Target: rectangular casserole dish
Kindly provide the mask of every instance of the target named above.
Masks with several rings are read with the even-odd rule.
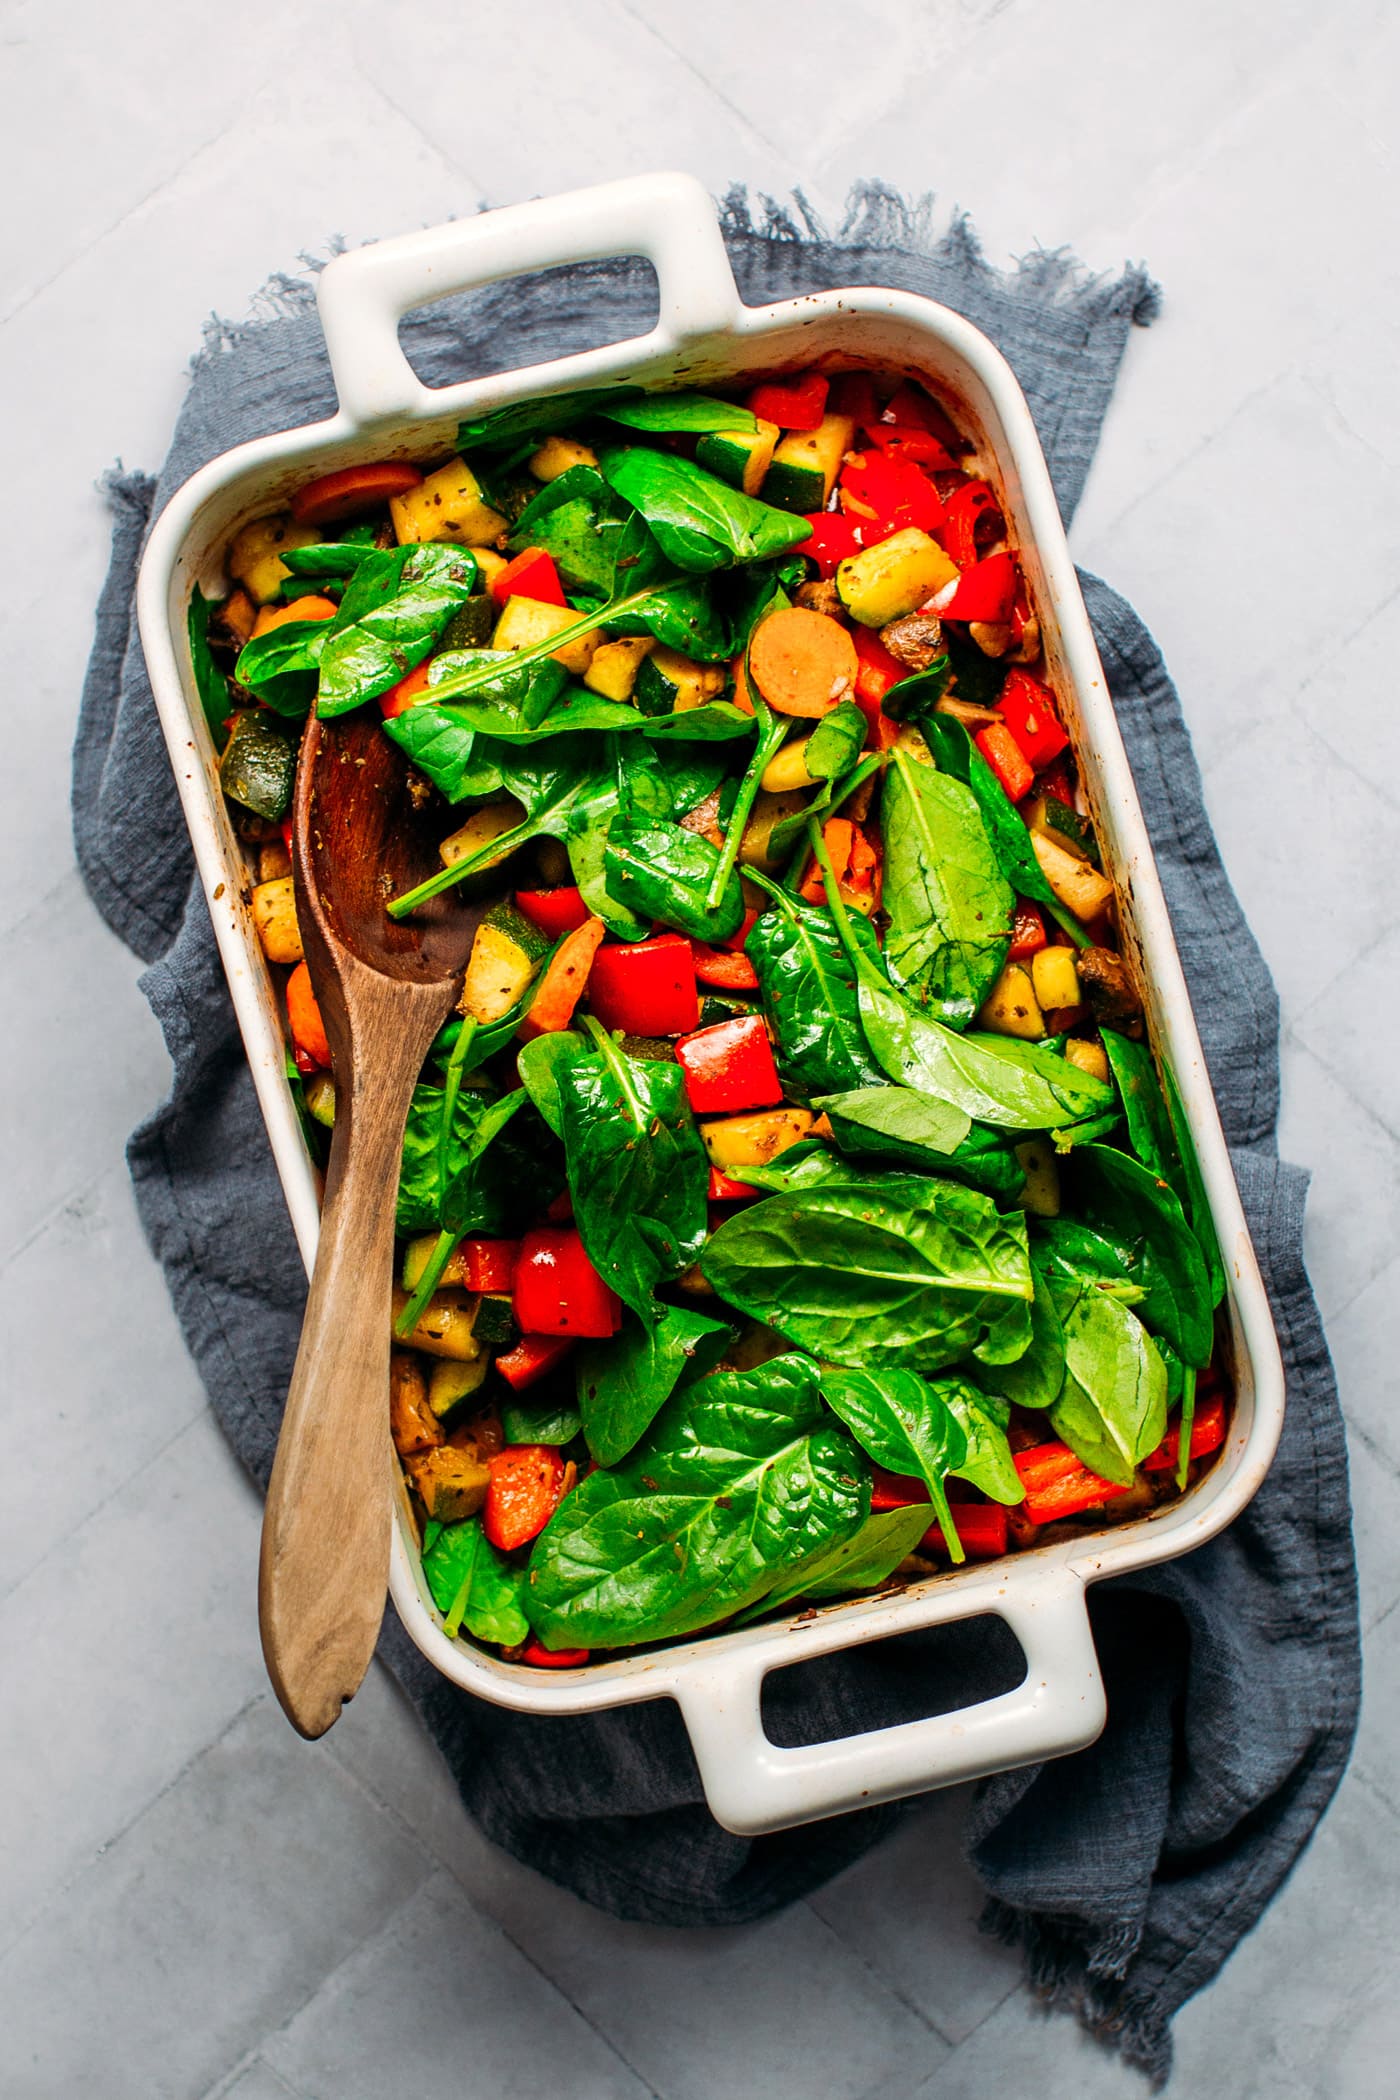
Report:
[[[740,302],[710,198],[690,177],[642,177],[483,215],[338,257],[321,275],[318,299],[340,406],[329,421],[245,444],[202,469],[172,499],[153,527],[138,582],[138,615],[151,681],[272,1148],[305,1262],[314,1260],[320,1192],[286,1082],[281,1015],[250,917],[245,860],[228,815],[189,659],[186,609],[194,585],[217,588],[229,537],[313,476],[373,459],[428,460],[451,451],[460,417],[536,394],[607,383],[733,385],[752,373],[866,362],[926,379],[975,440],[1013,530],[1043,629],[1045,650],[1118,895],[1124,947],[1135,958],[1154,1044],[1179,1084],[1226,1266],[1235,1387],[1231,1433],[1215,1465],[1185,1497],[1137,1520],[919,1582],[896,1594],[852,1599],[748,1628],[555,1672],[517,1666],[446,1635],[421,1577],[415,1530],[404,1510],[392,1538],[390,1593],[410,1637],[442,1673],[477,1696],[536,1714],[584,1712],[667,1695],[680,1704],[713,1815],[739,1835],[765,1832],[1083,1748],[1102,1730],[1106,1704],[1086,1608],[1086,1584],[1183,1554],[1227,1526],[1258,1488],[1278,1442],[1284,1402],[1283,1371],[1268,1306],[1231,1171],[1152,855],[1038,439],[1016,379],[991,343],[957,314],[909,293],[859,287],[749,309]],[[660,285],[660,320],[646,337],[503,375],[434,390],[414,375],[397,338],[402,314],[446,294],[562,263],[636,254],[651,260]],[[763,1733],[759,1694],[768,1671],[890,1635],[989,1614],[1005,1620],[1026,1654],[1027,1675],[1015,1690],[956,1711],[817,1746],[778,1749]]]

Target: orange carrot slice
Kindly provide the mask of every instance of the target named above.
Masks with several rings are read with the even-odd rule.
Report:
[[[603,921],[595,915],[566,937],[549,963],[527,1014],[516,1031],[518,1038],[525,1040],[567,1028],[587,984],[594,957],[606,931]]]
[[[853,694],[859,666],[851,633],[832,617],[800,606],[771,612],[756,628],[749,645],[749,669],[763,696],[776,712],[799,717],[819,717]]]
[[[259,610],[252,629],[252,638],[256,638],[284,624],[300,621],[320,621],[335,617],[338,608],[330,599],[316,595],[307,595],[285,605],[276,607],[265,606]]]
[[[303,961],[293,971],[286,987],[286,1000],[289,1024],[294,1044],[324,1068],[329,1068],[332,1062],[331,1053],[319,1007],[312,987],[308,965]]]
[[[405,463],[371,463],[338,471],[307,484],[293,497],[290,508],[293,521],[304,526],[343,521],[371,511],[418,485],[424,479],[419,469]]]

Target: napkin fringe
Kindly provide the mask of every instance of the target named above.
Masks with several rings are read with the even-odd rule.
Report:
[[[1172,2071],[1173,2049],[1169,2020],[1158,1997],[1142,1989],[1124,1990],[1122,1980],[1141,1943],[1141,1921],[1130,1922],[1096,1936],[1089,1946],[1081,1924],[1042,1913],[1032,1915],[993,1897],[984,1907],[980,1929],[1021,1953],[1028,1985],[1045,2011],[1070,2013],[1101,2043],[1146,2075],[1154,2092],[1164,2089]]]

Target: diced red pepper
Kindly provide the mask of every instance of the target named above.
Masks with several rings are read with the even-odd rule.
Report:
[[[787,430],[803,431],[819,428],[825,413],[830,381],[820,374],[809,374],[790,381],[762,383],[752,391],[746,404],[755,416]]]
[[[591,914],[577,886],[562,886],[551,890],[515,892],[515,905],[529,921],[551,939],[555,939],[584,925]]]
[[[1036,1525],[1052,1522],[1088,1510],[1128,1492],[1128,1488],[1105,1480],[1089,1471],[1065,1444],[1051,1442],[1014,1454],[1014,1463],[1026,1491],[1024,1514]]]
[[[517,1659],[521,1662],[534,1667],[560,1669],[582,1667],[590,1661],[591,1651],[585,1648],[549,1650],[537,1639],[532,1637],[521,1649]]]
[[[907,668],[891,655],[872,629],[857,626],[852,633],[858,664],[855,698],[873,728],[875,716],[879,713],[884,697],[893,686],[909,675]]]
[[[505,565],[490,583],[490,593],[503,607],[512,595],[564,608],[567,602],[553,559],[545,549],[526,548]]]
[[[883,453],[917,463],[932,474],[951,470],[960,473],[950,453],[938,438],[913,425],[878,422],[866,427],[866,433],[874,446]]]
[[[727,1202],[750,1198],[759,1195],[763,1192],[728,1175],[713,1166],[709,1169],[708,1198],[711,1202]]]
[[[694,1114],[735,1113],[778,1105],[783,1097],[763,1016],[753,1014],[734,1017],[703,1029],[676,1042],[676,1058],[682,1069],[688,1100]]]
[[[1038,790],[1059,800],[1071,808],[1075,806],[1075,788],[1067,767],[1063,764],[1054,764],[1039,775],[1037,783]]]
[[[462,1243],[465,1273],[464,1283],[467,1290],[474,1293],[506,1294],[511,1292],[521,1244],[517,1240],[469,1238]]]
[[[1014,557],[1008,552],[1002,551],[986,557],[964,570],[952,598],[945,604],[940,603],[942,616],[951,620],[997,624],[1009,623],[1018,582],[1018,573]]]
[[[1198,1404],[1192,1423],[1190,1442],[1190,1456],[1193,1460],[1219,1448],[1224,1442],[1227,1429],[1226,1407],[1223,1395],[1213,1394]],[[1169,1429],[1163,1441],[1142,1463],[1146,1471],[1174,1470],[1178,1464],[1180,1449],[1180,1424],[1178,1420]]]
[[[395,718],[411,707],[425,694],[429,687],[430,660],[425,660],[410,671],[393,687],[381,696],[379,702],[383,716],[387,719]]]
[[[568,1223],[573,1219],[574,1213],[572,1194],[567,1186],[546,1206],[545,1217],[549,1223]]]
[[[1046,685],[1020,668],[1013,668],[1005,679],[998,704],[1006,725],[1034,772],[1038,773],[1053,762],[1068,746],[1069,739],[1058,717],[1052,692]]]
[[[930,1498],[926,1482],[916,1477],[898,1475],[875,1464],[872,1468],[871,1514],[928,1502]]]
[[[575,1345],[572,1337],[561,1337],[526,1335],[520,1338],[511,1350],[495,1357],[495,1369],[514,1390],[523,1390],[537,1382],[569,1355]]]
[[[967,444],[941,406],[912,383],[907,382],[900,386],[885,408],[882,421],[900,426],[913,427],[938,439],[951,454],[968,450]]]
[[[594,1013],[606,1029],[651,1036],[676,1035],[694,1031],[699,1017],[695,967],[690,941],[672,932],[637,944],[610,943],[597,950],[589,980],[589,999]]]
[[[293,1060],[298,1073],[305,1077],[312,1076],[323,1068],[314,1057],[298,1046],[293,1047]]]
[[[719,944],[721,948],[740,953],[744,952],[749,934],[757,920],[759,913],[756,909],[746,907],[739,926],[733,934]]]
[[[567,1335],[584,1338],[609,1338],[621,1325],[620,1300],[594,1268],[583,1247],[579,1233],[573,1226],[548,1226],[531,1230],[523,1237],[513,1279],[513,1310],[522,1332],[528,1335]]]
[[[967,1559],[990,1559],[999,1557],[1007,1551],[1009,1530],[1007,1508],[995,1502],[964,1502],[960,1500],[950,1505],[953,1521]],[[947,1554],[947,1547],[940,1527],[935,1523],[920,1542],[921,1552]]]
[[[986,546],[1004,534],[1004,518],[988,483],[976,479],[963,481],[946,500],[946,510],[942,536],[945,549],[961,570],[970,569],[979,559],[979,548]]]
[[[860,527],[863,544],[871,546],[898,531],[913,527],[932,534],[943,521],[943,505],[931,480],[913,460],[893,452],[868,451],[849,457],[840,475],[840,498],[843,509]]]
[[[482,1514],[483,1528],[490,1542],[501,1551],[512,1551],[533,1539],[545,1527],[562,1497],[566,1463],[557,1448],[544,1445],[509,1445],[488,1460],[489,1479]]]
[[[1018,898],[1015,911],[1011,941],[1007,956],[1009,962],[1024,962],[1047,945],[1047,934],[1040,911],[1034,905]]]
[[[292,521],[302,525],[344,521],[375,509],[422,483],[421,470],[404,462],[384,462],[339,470],[303,486],[291,499]]]
[[[811,538],[801,543],[799,552],[816,561],[822,578],[832,577],[841,562],[859,552],[862,540],[857,521],[840,513],[825,512],[807,515],[805,521],[811,528]]]
[[[867,425],[876,421],[880,412],[871,374],[862,371],[838,375],[832,382],[829,406],[832,411],[849,418],[859,425]]]
[[[1002,722],[989,725],[977,733],[974,742],[1011,801],[1017,802],[1029,791],[1034,779],[1034,773],[1019,745]]]
[[[716,949],[692,940],[695,974],[698,982],[714,988],[735,991],[756,990],[759,982],[756,970],[746,955],[732,952],[728,949]]]

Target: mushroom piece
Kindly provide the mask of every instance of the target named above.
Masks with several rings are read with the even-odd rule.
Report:
[[[1075,961],[1082,992],[1096,1022],[1131,1035],[1141,1034],[1142,1006],[1122,958],[1110,950],[1099,946],[1091,946],[1077,952]]]
[[[818,579],[801,584],[794,594],[795,602],[799,607],[844,621],[845,611],[835,579]]]
[[[915,611],[890,622],[880,630],[880,641],[890,655],[912,672],[924,672],[943,652],[942,624],[937,615]]]

